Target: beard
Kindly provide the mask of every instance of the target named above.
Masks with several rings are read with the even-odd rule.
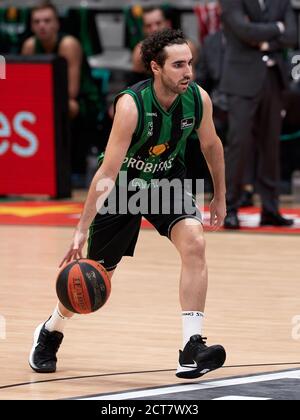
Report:
[[[190,80],[188,79],[183,79],[178,82],[177,83],[171,80],[168,76],[164,75],[162,75],[162,83],[167,93],[174,94],[181,94],[185,92],[189,85]],[[185,85],[183,85],[183,83],[188,83]]]

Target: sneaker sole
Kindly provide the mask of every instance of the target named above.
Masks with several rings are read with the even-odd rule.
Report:
[[[181,371],[177,371],[176,374],[177,377],[183,379],[195,379],[200,377],[223,366],[226,360],[226,353],[224,349],[222,349],[221,351],[220,349],[220,353],[218,356],[218,360],[216,361],[212,361],[202,362],[198,365],[196,369],[189,369],[187,368]]]
[[[34,364],[33,359],[34,352],[37,345],[40,332],[44,324],[43,322],[42,324],[38,325],[39,326],[35,329],[34,336],[33,345],[30,352],[29,360],[29,364],[30,366],[35,372],[40,373],[53,373],[57,370],[41,369],[39,368]]]

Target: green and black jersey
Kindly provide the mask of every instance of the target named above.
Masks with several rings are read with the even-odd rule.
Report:
[[[138,111],[138,123],[121,170],[127,172],[127,179],[129,182],[135,179],[140,179],[149,183],[154,179],[160,180],[164,178],[171,179],[182,177],[184,173],[185,164],[184,159],[187,140],[193,131],[198,128],[201,122],[203,111],[202,99],[197,84],[192,82],[185,93],[178,96],[168,111],[164,110],[159,103],[154,92],[152,78],[141,82],[121,92],[116,98],[115,103],[125,94],[131,95],[135,101]]]

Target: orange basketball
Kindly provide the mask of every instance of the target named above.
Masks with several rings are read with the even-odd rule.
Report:
[[[56,292],[59,300],[65,308],[72,312],[82,314],[87,314],[96,311],[103,306],[109,297],[111,289],[111,284],[107,272],[103,266],[94,260],[86,259],[81,259],[72,261],[62,268],[58,275],[56,283]]]

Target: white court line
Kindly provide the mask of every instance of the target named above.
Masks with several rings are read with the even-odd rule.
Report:
[[[209,389],[231,386],[263,382],[281,379],[300,379],[300,369],[295,371],[288,371],[277,373],[267,374],[231,379],[219,380],[201,384],[185,385],[181,385],[177,386],[156,388],[154,389],[132,391],[123,393],[118,393],[89,397],[77,398],[81,400],[122,400],[146,397],[176,393],[183,393],[191,391]]]
[[[228,397],[223,397],[214,399],[214,401],[218,401],[216,400],[223,401],[242,400],[269,400],[271,399],[267,398],[251,397],[247,396],[226,396]]]

